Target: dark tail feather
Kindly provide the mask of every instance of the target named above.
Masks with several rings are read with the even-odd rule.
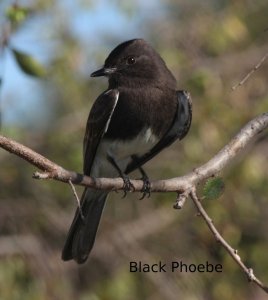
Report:
[[[82,204],[82,209],[84,220],[82,220],[78,208],[68,234],[66,242],[62,252],[62,259],[65,261],[73,259],[80,264],[84,263],[87,259],[92,248],[94,244],[96,234],[105,202],[107,196],[107,192],[93,190],[89,189],[85,189],[84,193],[83,193],[81,202]]]

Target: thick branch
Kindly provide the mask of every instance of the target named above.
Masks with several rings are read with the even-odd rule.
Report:
[[[151,192],[184,191],[194,186],[201,181],[220,172],[230,161],[240,153],[243,148],[247,145],[262,131],[268,127],[268,113],[264,113],[252,120],[242,128],[238,134],[220,151],[210,160],[206,163],[193,171],[183,176],[165,180],[159,180],[151,182]],[[71,171],[65,169],[25,146],[3,136],[0,136],[0,147],[24,159],[44,172],[46,172],[41,174],[36,172],[34,175],[35,178],[52,178],[59,181],[66,182],[72,181],[74,184],[91,187],[96,189],[111,190],[119,190],[123,188],[123,180],[120,178],[94,178]],[[141,191],[143,187],[143,182],[140,180],[130,180],[136,191]]]
[[[252,120],[245,126],[240,131],[231,141],[210,160],[206,163],[193,171],[183,176],[166,180],[160,180],[151,182],[151,192],[161,192],[174,191],[179,192],[175,208],[181,208],[189,194],[194,202],[199,212],[216,238],[246,274],[249,280],[255,283],[268,293],[268,289],[254,274],[252,269],[246,267],[238,255],[238,252],[231,247],[221,236],[201,204],[196,194],[195,189],[196,185],[201,181],[218,173],[252,141],[259,133],[268,127],[268,113],[265,113]],[[88,186],[96,189],[111,190],[118,190],[123,188],[123,180],[120,178],[111,179],[107,178],[93,178],[74,172],[66,170],[25,146],[18,143],[6,137],[0,136],[0,147],[24,159],[44,172],[44,173],[35,172],[34,177],[39,179],[52,178],[64,182],[73,183],[79,185]],[[136,191],[141,191],[143,187],[143,182],[139,180],[130,180]]]

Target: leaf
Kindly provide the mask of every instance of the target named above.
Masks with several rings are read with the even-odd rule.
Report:
[[[12,49],[14,55],[18,64],[24,73],[25,73],[32,76],[39,77],[43,77],[46,75],[46,71],[45,69],[36,59],[29,55],[20,51],[19,51]]]
[[[225,185],[222,179],[223,178],[218,177],[214,178],[208,179],[204,186],[203,191],[203,197],[204,197],[208,200],[215,200],[219,198],[223,193],[224,191]]]
[[[23,21],[24,21],[27,16],[29,12],[28,8],[22,7],[18,5],[15,4],[10,6],[6,9],[6,17],[11,21],[9,22],[15,23],[19,23]]]

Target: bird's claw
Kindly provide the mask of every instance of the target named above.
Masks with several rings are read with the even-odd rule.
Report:
[[[124,194],[123,194],[122,198],[125,198],[127,194],[127,192],[130,192],[135,190],[134,186],[131,182],[129,178],[127,176],[123,175],[122,178],[124,182],[123,186],[123,190]]]
[[[141,189],[142,194],[141,198],[138,200],[140,200],[144,199],[147,194],[147,198],[149,198],[151,194],[151,184],[148,177],[146,176],[144,176],[140,179],[143,180],[143,184],[142,191]]]

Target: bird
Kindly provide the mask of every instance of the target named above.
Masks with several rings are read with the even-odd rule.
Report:
[[[123,178],[125,192],[132,189],[128,174],[137,169],[141,171],[143,183],[143,196],[150,193],[150,181],[142,166],[164,149],[169,146],[176,140],[181,140],[189,131],[192,119],[192,103],[190,95],[187,91],[176,89],[177,83],[175,78],[161,57],[145,39],[138,38],[123,42],[114,48],[105,60],[103,67],[92,73],[90,77],[97,77],[104,76],[108,78],[108,88],[95,100],[88,117],[83,144],[83,156],[84,160],[83,169],[84,174],[93,177],[105,177],[114,178],[119,176]],[[81,206],[77,209],[62,252],[62,259],[66,261],[74,259],[79,265],[86,262],[94,244],[96,235],[104,206],[109,192],[86,187],[81,198]]]

